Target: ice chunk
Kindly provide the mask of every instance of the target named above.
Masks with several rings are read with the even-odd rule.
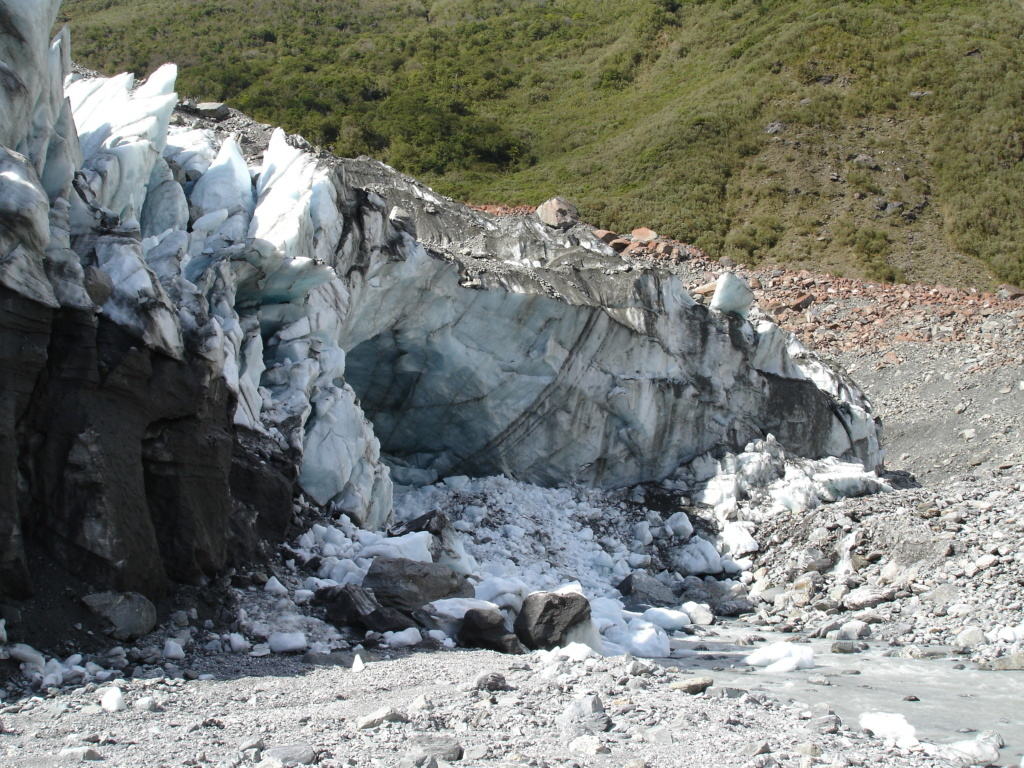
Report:
[[[676,631],[690,625],[691,621],[689,615],[683,611],[659,607],[655,607],[645,611],[643,615],[643,619],[658,626],[667,631]]]
[[[190,203],[198,218],[218,209],[226,209],[229,213],[244,212],[247,220],[252,215],[255,205],[251,177],[237,142],[232,136],[224,140],[214,161],[195,184],[190,195]]]
[[[383,636],[384,641],[390,648],[398,648],[414,646],[422,643],[422,636],[418,629],[413,626],[408,629],[396,632],[385,632]]]
[[[727,553],[734,558],[742,556],[759,550],[759,544],[753,537],[751,532],[755,527],[754,523],[747,521],[730,521],[724,525],[720,534],[723,553]]]
[[[722,569],[721,557],[712,543],[699,536],[694,536],[687,544],[676,549],[673,554],[673,563],[678,571],[684,575],[695,575],[720,573]]]
[[[626,643],[630,653],[636,656],[648,658],[659,658],[668,657],[670,653],[670,645],[668,636],[662,628],[648,621],[640,619],[634,619],[629,622],[627,629],[628,633]]]
[[[758,649],[746,657],[744,662],[752,666],[763,667],[765,672],[772,673],[787,673],[795,670],[813,667],[815,663],[813,649],[808,645],[804,645],[787,642],[776,642]]]
[[[731,272],[724,272],[717,280],[716,288],[710,304],[712,309],[722,312],[734,313],[745,318],[748,313],[754,298],[753,294],[743,279]]]
[[[861,728],[877,737],[892,743],[901,748],[908,749],[915,747],[919,744],[914,726],[910,725],[905,716],[899,713],[879,712],[867,712],[860,715],[858,721]]]
[[[111,713],[123,710],[126,706],[122,692],[118,687],[111,687],[105,689],[100,692],[100,705],[106,711]]]
[[[278,580],[276,576],[272,576],[264,583],[264,591],[272,595],[280,597],[287,596],[288,594],[288,589]]]
[[[268,645],[271,651],[275,653],[285,653],[305,651],[307,647],[306,635],[302,632],[272,632],[268,639]]]
[[[678,511],[669,517],[665,522],[665,526],[676,537],[684,540],[689,538],[693,532],[693,527],[686,513],[682,511]]]

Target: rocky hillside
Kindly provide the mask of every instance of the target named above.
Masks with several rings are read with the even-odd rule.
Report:
[[[76,28],[76,58],[109,74],[128,69],[144,76],[167,60],[181,64],[180,91],[205,100],[221,100],[346,156],[373,155],[459,199],[529,205],[559,193],[577,201],[587,221],[620,232],[644,225],[744,264],[779,263],[877,279],[905,279],[985,288],[1024,280],[1024,161],[1020,40],[1024,11],[1018,2],[889,2],[830,3],[823,0],[641,0],[625,3],[447,0],[365,0],[359,3],[217,1],[70,0],[62,13]]]

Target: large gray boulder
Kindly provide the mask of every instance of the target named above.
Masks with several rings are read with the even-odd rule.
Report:
[[[131,640],[149,633],[156,626],[157,614],[154,604],[143,595],[133,592],[122,593],[110,592],[88,594],[81,599],[91,611],[108,622],[112,627],[109,633],[118,640]]]
[[[464,576],[444,564],[415,561],[403,558],[375,557],[363,582],[363,587],[372,591],[376,598],[382,605],[407,610],[415,610],[435,600],[452,597],[472,597],[475,592]]]
[[[571,631],[590,621],[591,614],[589,601],[579,593],[536,592],[527,596],[515,621],[514,628],[517,636],[524,645],[531,649],[551,649],[565,644]]]
[[[626,606],[632,610],[640,606],[647,606],[660,607],[677,605],[678,601],[672,589],[651,575],[641,571],[636,571],[625,578],[617,587],[626,599]]]
[[[467,647],[491,649],[502,653],[515,654],[523,653],[524,649],[516,635],[510,632],[499,610],[474,608],[466,612],[457,637],[460,644]]]
[[[328,587],[316,591],[315,603],[326,606],[326,619],[337,627],[356,627],[379,632],[398,631],[417,626],[411,618],[393,607],[381,606],[372,593],[356,585],[348,585]]]

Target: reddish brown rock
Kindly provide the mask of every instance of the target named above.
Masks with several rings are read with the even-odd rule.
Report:
[[[658,233],[646,227],[641,227],[636,229],[632,230],[631,235],[634,240],[643,243],[647,243],[658,238]]]

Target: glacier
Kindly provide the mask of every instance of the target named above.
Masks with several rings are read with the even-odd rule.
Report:
[[[542,486],[580,485],[609,490],[647,482],[699,482],[700,468],[771,434],[788,456],[857,462],[869,471],[882,467],[880,424],[857,386],[756,311],[740,278],[726,271],[710,308],[696,302],[677,277],[630,264],[581,225],[554,230],[533,217],[498,219],[454,202],[376,160],[335,158],[280,130],[248,132],[241,117],[221,128],[176,111],[175,66],[164,65],[139,84],[129,73],[107,78],[73,72],[67,30],[48,40],[59,3],[0,1],[6,22],[0,31],[0,373],[4,386],[0,449],[0,595],[30,592],[26,537],[100,585],[158,595],[173,582],[202,583],[286,534],[296,493],[366,529],[382,529],[393,517],[395,494],[457,476],[501,476]],[[720,558],[713,545],[696,545],[682,559],[716,568]],[[726,552],[749,546],[740,529],[731,529]]]

